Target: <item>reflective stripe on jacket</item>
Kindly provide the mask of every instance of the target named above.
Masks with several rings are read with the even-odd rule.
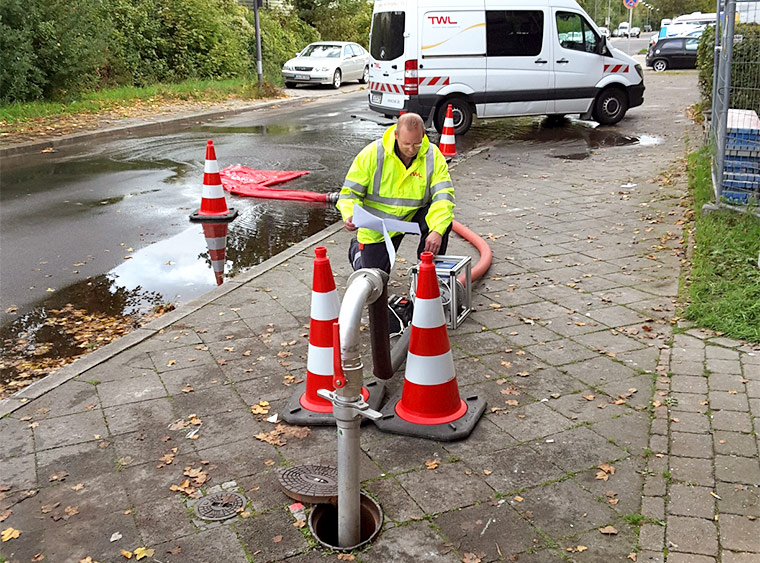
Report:
[[[387,130],[381,139],[369,144],[357,155],[348,172],[341,190],[337,206],[344,220],[354,215],[354,205],[361,205],[369,212],[381,218],[410,220],[417,210],[430,204],[426,222],[430,230],[443,234],[453,220],[454,192],[446,161],[436,145],[431,144],[425,134],[417,156],[408,169],[395,152],[395,125]],[[383,241],[382,232],[361,228],[358,232],[358,242],[365,244]],[[391,236],[399,234],[392,232]]]

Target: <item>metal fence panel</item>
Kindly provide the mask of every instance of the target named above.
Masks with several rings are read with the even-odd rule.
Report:
[[[717,205],[738,206],[744,210],[749,206],[755,207],[760,199],[760,97],[760,2],[756,0],[726,0],[724,5],[718,0],[715,42],[715,59],[710,134],[713,150],[713,182]]]

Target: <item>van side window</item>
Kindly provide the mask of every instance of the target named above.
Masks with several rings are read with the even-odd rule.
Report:
[[[591,53],[595,53],[599,41],[599,37],[588,22],[579,14],[560,11],[556,13],[557,25],[557,31],[560,44],[564,48]]]
[[[487,56],[535,56],[541,53],[543,42],[543,32],[544,12],[539,10],[523,10],[519,11],[486,11],[486,50]]]
[[[388,61],[396,59],[404,54],[404,48],[405,12],[401,11],[394,11],[390,12],[378,12],[374,14],[371,30],[370,45],[370,52],[373,59],[381,61]]]

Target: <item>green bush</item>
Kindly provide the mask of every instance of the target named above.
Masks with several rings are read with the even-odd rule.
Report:
[[[260,15],[260,22],[262,38],[262,58],[264,75],[268,81],[281,84],[281,72],[283,64],[310,43],[321,39],[317,30],[287,10],[261,10]],[[253,64],[252,69],[255,73],[255,36],[251,41],[249,48],[252,55]],[[251,13],[248,19],[253,23],[253,14]]]
[[[0,98],[4,101],[65,98],[73,93],[89,88],[98,83],[97,70],[103,65],[108,27],[100,24],[101,4],[99,0],[81,0],[73,4],[64,0],[5,0],[0,6]]]
[[[235,0],[78,0],[74,3],[63,0],[1,0],[0,5],[0,103],[46,100],[72,102],[81,93],[107,87],[134,86],[143,87],[158,83],[172,83],[192,79],[210,79],[243,78],[255,73],[255,34],[253,13]],[[309,13],[314,22],[301,20],[293,10],[261,10],[261,20],[264,73],[269,81],[279,83],[282,64],[309,43],[320,39],[320,28],[328,39],[353,40],[366,45],[373,4],[365,0],[316,0],[315,9]]]
[[[731,92],[730,107],[738,109],[750,109],[757,110],[760,105],[760,60],[758,56],[760,49],[760,24],[736,24],[735,37],[741,36],[742,40],[734,43],[731,73]],[[711,106],[712,98],[714,63],[713,55],[715,39],[715,26],[709,26],[703,34],[698,49],[697,67],[699,71],[699,86],[704,103],[706,107]]]
[[[295,0],[294,5],[298,16],[317,29],[325,40],[340,41],[353,41],[367,47],[370,29],[373,3],[366,0]]]

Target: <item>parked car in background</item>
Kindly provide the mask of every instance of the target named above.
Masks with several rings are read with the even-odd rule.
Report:
[[[606,27],[598,27],[600,34],[604,37],[610,37],[610,30]]]
[[[646,34],[647,33],[652,31],[652,26],[649,24],[645,24],[643,28],[643,30]]]
[[[629,26],[628,22],[621,22],[618,27],[617,29],[618,35],[616,36],[623,37],[627,37],[629,33]]]
[[[657,72],[661,72],[671,68],[696,68],[697,50],[699,42],[699,38],[687,38],[680,37],[676,38],[665,38],[658,41],[654,46],[650,47],[646,57],[646,65],[652,68]]]
[[[641,31],[639,27],[632,27],[630,30],[630,34],[629,32],[630,37],[636,37],[636,38],[640,37]]]
[[[361,83],[367,83],[369,79],[369,54],[363,47],[356,43],[335,41],[333,42],[318,42],[310,44],[294,58],[287,61],[284,65],[282,71],[282,77],[286,88],[293,88],[298,84],[328,84],[337,89],[344,81],[357,80]]]

